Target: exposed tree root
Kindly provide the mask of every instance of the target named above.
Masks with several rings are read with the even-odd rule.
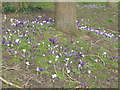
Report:
[[[8,84],[17,88],[23,88],[19,86],[12,83],[8,81],[7,81],[1,77],[0,76],[0,80],[7,84]]]

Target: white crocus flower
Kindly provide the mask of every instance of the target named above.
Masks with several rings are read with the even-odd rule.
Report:
[[[8,37],[11,38],[11,36]]]
[[[19,39],[14,40],[17,42],[19,42]]]
[[[67,70],[67,73],[70,73],[70,70]]]
[[[62,49],[62,47],[59,48]]]
[[[85,57],[85,55],[82,55],[82,57]]]
[[[7,19],[6,15],[4,15],[4,19]]]
[[[70,63],[72,64],[74,62],[71,61]]]
[[[10,35],[11,36],[12,36],[11,32]]]
[[[46,21],[43,21],[43,23],[46,23]]]
[[[52,54],[56,53],[54,52],[56,51],[52,51]]]
[[[41,23],[40,22],[41,26],[42,26],[45,24]]]
[[[59,58],[58,54],[56,57],[57,58]]]
[[[74,52],[74,50],[71,50],[71,52]]]
[[[53,79],[57,77],[57,75],[55,74],[53,75],[52,76]]]
[[[10,20],[12,23],[14,19],[12,18]]]
[[[106,52],[103,52],[102,55],[106,55]]]
[[[7,44],[7,46],[10,46],[10,44]]]
[[[13,47],[13,44],[11,44],[11,47]]]
[[[83,49],[83,47],[79,48],[82,49]]]
[[[69,60],[69,58],[66,58],[66,60]]]
[[[45,56],[45,54],[42,55]]]
[[[29,45],[31,42],[28,42]]]
[[[91,72],[92,71],[88,70],[88,74],[91,74]]]
[[[95,59],[95,62],[98,62],[98,59]]]
[[[78,64],[78,68],[82,67],[81,66],[81,64]]]
[[[39,68],[37,66],[36,71],[39,71]]]
[[[49,63],[52,63],[52,61],[49,61]]]
[[[18,54],[18,52],[16,51],[13,52],[16,54]]]
[[[10,32],[10,29],[7,30]]]
[[[40,45],[40,43],[37,44]]]
[[[25,54],[26,50],[26,49],[22,49],[22,50]]]
[[[65,64],[66,68],[68,65],[69,64]]]
[[[58,61],[57,57],[55,60],[56,61]]]
[[[47,46],[50,47],[50,45]]]
[[[28,62],[26,62],[26,65],[30,65],[30,63]]]

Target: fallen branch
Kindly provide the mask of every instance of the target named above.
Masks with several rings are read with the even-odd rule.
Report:
[[[12,83],[8,81],[7,81],[1,77],[0,76],[0,80],[7,84],[8,84],[17,88],[23,88],[19,86]]]

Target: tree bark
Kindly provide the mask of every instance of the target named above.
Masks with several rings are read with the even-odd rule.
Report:
[[[61,32],[74,36],[72,35],[77,36],[76,30],[77,32],[76,27],[76,7],[74,2],[55,2],[55,26],[56,30],[61,31]]]

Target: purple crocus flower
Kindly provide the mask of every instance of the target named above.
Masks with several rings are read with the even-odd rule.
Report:
[[[51,38],[48,40],[52,42],[54,40]]]
[[[18,43],[20,42],[15,42],[16,45],[20,44]]]
[[[66,54],[65,56],[68,57],[70,56]]]
[[[12,53],[12,49],[7,50],[11,53]]]
[[[113,58],[118,59],[119,57],[118,56],[114,56]]]
[[[81,83],[82,86],[86,85],[84,84],[86,83]]]
[[[2,40],[2,44],[6,43],[4,42],[6,41]]]
[[[64,60],[64,62],[67,62],[67,60]]]
[[[44,68],[41,68],[38,70],[43,71],[44,71]]]
[[[46,22],[49,22],[49,20],[46,20]]]
[[[22,54],[22,57],[25,58],[25,56],[26,55]]]
[[[80,62],[78,63],[82,66],[86,65],[82,62]]]
[[[12,41],[9,41],[9,44],[12,44]]]
[[[40,42],[40,40],[37,41]]]
[[[33,44],[32,47],[35,47]]]
[[[11,31],[14,32],[14,30]]]
[[[78,52],[78,55],[82,55],[82,53],[80,52]]]
[[[38,47],[38,44],[36,44],[36,47]]]
[[[70,54],[69,57],[73,56],[73,54]]]
[[[6,27],[1,27],[2,29],[6,29]]]
[[[114,69],[118,69],[118,67],[114,67]]]
[[[78,60],[80,57],[81,56],[77,56]]]
[[[56,40],[51,41],[55,44],[57,43]]]
[[[69,42],[72,44],[75,42],[71,41]]]
[[[67,51],[69,49],[64,49],[64,51]]]

